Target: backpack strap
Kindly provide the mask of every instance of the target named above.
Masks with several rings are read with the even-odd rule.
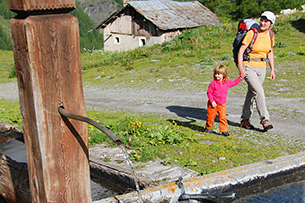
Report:
[[[253,49],[253,45],[257,38],[258,34],[258,29],[256,28],[251,28],[251,29],[254,33],[253,37],[248,47],[249,47],[252,52]]]
[[[272,38],[273,40],[274,33],[272,29],[269,29],[269,32],[271,44],[271,49],[273,47],[273,43]]]
[[[249,58],[249,56],[248,56],[249,54],[253,49],[253,45],[257,38],[258,34],[258,29],[256,28],[251,28],[251,29],[254,33],[252,39],[245,52],[245,53],[248,57],[247,58]]]
[[[254,33],[253,37],[250,43],[245,52],[244,61],[246,61],[250,62],[251,60],[256,61],[262,61],[269,62],[268,55],[266,59],[262,58],[250,58],[249,52],[250,53],[253,49],[253,45],[255,42],[257,38],[258,34],[258,29],[256,28],[251,28],[251,29]],[[273,47],[273,43],[272,41],[274,33],[273,32],[270,28],[269,31],[269,32],[271,44],[271,48]]]

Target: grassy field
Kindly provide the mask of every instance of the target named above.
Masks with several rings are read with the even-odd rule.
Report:
[[[120,110],[107,109],[99,111],[88,110],[89,116],[107,127],[119,137],[128,148],[136,150],[130,156],[135,161],[144,161],[152,160],[158,157],[163,159],[163,165],[175,163],[195,170],[203,174],[209,173],[299,152],[304,150],[304,143],[290,140],[268,133],[249,131],[233,126],[230,132],[235,135],[224,139],[214,134],[207,134],[202,132],[202,127],[191,123],[185,123],[181,120],[152,114],[146,114]],[[210,26],[186,31],[174,40],[148,48],[141,48],[124,52],[106,52],[98,51],[82,54],[82,70],[84,83],[93,86],[101,86],[105,89],[127,89],[136,91],[147,90],[169,90],[195,92],[205,92],[211,80],[214,67],[218,64],[225,64],[228,68],[229,78],[233,79],[238,76],[238,71],[232,59],[232,42],[236,33],[237,23],[229,23],[216,26]],[[274,50],[276,58],[276,81],[265,80],[265,91],[268,96],[287,98],[293,97],[304,98],[304,72],[303,68],[305,64],[305,13],[299,13],[289,16],[279,17],[273,29],[275,33],[276,43]],[[20,110],[17,103],[5,101],[0,101],[1,115],[1,121],[15,124],[21,128]],[[14,74],[13,56],[12,52],[0,51],[0,82],[7,82],[17,79],[9,77]],[[89,126],[90,146],[107,141],[109,146],[113,145],[107,137],[91,126]],[[231,88],[230,95],[244,95],[246,88],[245,83],[238,88]]]
[[[216,26],[209,26],[202,28],[187,31],[174,40],[151,48],[140,48],[133,51],[124,52],[104,53],[99,52],[82,54],[82,65],[84,81],[100,84],[106,89],[120,88],[124,87],[136,89],[159,89],[167,90],[172,89],[180,91],[189,91],[193,92],[207,88],[215,65],[221,63],[227,65],[230,79],[238,76],[238,71],[232,60],[232,42],[236,33],[237,23],[233,23]],[[271,96],[300,97],[304,96],[303,79],[302,74],[305,50],[304,31],[300,28],[299,24],[304,22],[304,13],[300,13],[292,16],[279,17],[273,29],[275,33],[276,41],[275,51],[276,59],[276,71],[277,77],[276,86],[283,86],[286,90],[279,92],[275,91],[273,83],[266,80],[266,94]],[[231,90],[236,93],[244,92],[243,88],[235,88]]]

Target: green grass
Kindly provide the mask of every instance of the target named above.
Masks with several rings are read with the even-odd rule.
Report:
[[[15,68],[13,56],[13,52],[12,51],[8,51],[0,50],[0,82],[7,82],[11,81],[16,80],[15,75]]]
[[[129,111],[105,109],[100,111],[88,110],[88,116],[110,129],[124,144],[128,149],[134,149],[135,152],[130,154],[131,158],[134,162],[145,162],[159,158],[163,159],[162,163],[165,165],[170,164],[177,164],[197,171],[202,174],[211,173],[243,165],[270,159],[296,153],[302,151],[304,147],[304,143],[275,136],[269,133],[265,133],[250,131],[234,126],[229,126],[231,137],[225,137],[216,134],[202,133],[204,123],[192,123],[179,119],[169,119],[165,117],[152,114],[131,112]],[[13,124],[21,129],[22,127],[19,105],[14,102],[0,101],[0,110],[1,122],[5,122]],[[89,124],[89,142],[90,148],[97,143],[107,142],[109,147],[116,146],[107,136]],[[214,129],[218,128],[216,123]],[[107,159],[104,161],[111,161]]]
[[[230,126],[231,137],[225,137],[216,134],[202,133],[204,123],[192,123],[178,119],[168,119],[149,114],[143,114],[125,111],[118,111],[109,113],[92,111],[87,111],[90,117],[106,126],[124,143],[127,148],[135,150],[135,152],[130,154],[132,160],[138,162],[145,162],[159,158],[163,159],[163,164],[178,164],[200,172],[202,174],[206,174],[260,161],[296,153],[302,151],[304,147],[304,143],[297,141],[293,141],[267,133],[250,131],[234,126]],[[109,142],[109,146],[115,146],[108,137],[91,126],[89,126],[90,147],[96,143]],[[216,123],[214,129],[218,127]]]
[[[127,148],[136,150],[131,156],[133,161],[140,161],[144,162],[158,158],[163,159],[163,164],[179,164],[197,171],[203,174],[209,173],[299,152],[304,149],[304,143],[281,138],[268,132],[264,133],[253,131],[248,131],[236,126],[229,126],[230,137],[225,137],[215,134],[207,134],[202,132],[205,123],[191,123],[181,119],[170,119],[164,116],[109,109],[96,110],[88,110],[88,116],[99,122],[108,128],[123,141]],[[187,31],[172,41],[148,48],[139,48],[131,51],[121,52],[108,52],[96,51],[92,53],[81,54],[83,81],[88,85],[97,85],[105,89],[128,89],[136,91],[143,90],[169,90],[195,92],[205,92],[212,78],[213,70],[216,65],[221,63],[227,66],[230,79],[235,79],[238,75],[238,71],[232,59],[232,42],[236,33],[237,22],[214,26],[208,26]],[[293,97],[304,98],[305,35],[304,30],[304,12],[288,16],[278,17],[274,29],[277,45],[275,46],[276,80],[270,81],[266,79],[264,84],[266,95],[275,97],[288,98]],[[0,100],[1,116],[1,121],[15,124],[21,128],[20,110],[18,104]],[[14,66],[12,52],[0,51],[0,82],[5,82],[17,79],[9,77]],[[90,147],[97,143],[108,142],[110,147],[114,145],[109,138],[91,126],[89,126]],[[246,85],[243,83],[237,88],[230,89],[230,95],[244,95],[246,91]],[[291,115],[296,118],[303,115],[298,111],[288,112],[284,109],[280,109],[282,115]],[[217,130],[218,124],[216,123],[213,129]]]
[[[212,71],[217,64],[221,63],[227,65],[230,79],[235,79],[238,75],[238,71],[232,59],[232,41],[236,33],[237,23],[229,23],[224,25],[214,26],[209,26],[192,30],[188,30],[174,40],[149,48],[139,48],[133,51],[119,52],[105,52],[87,53],[82,55],[82,62],[83,76],[84,80],[98,85],[103,84],[103,88],[108,89],[119,88],[140,89],[163,90],[172,90],[193,92],[206,90],[212,75]],[[267,96],[296,97],[304,97],[303,65],[305,60],[305,39],[304,28],[300,27],[299,23],[304,21],[304,12],[288,16],[278,17],[274,29],[277,44],[274,48],[276,59],[276,81],[270,81],[266,80],[265,85]],[[244,92],[246,87],[239,88],[235,88],[230,92],[237,94]]]
[[[19,103],[6,101],[1,101],[0,104],[0,118],[1,118],[0,122],[4,122],[12,124],[16,126],[17,128],[22,129],[22,123],[20,111]]]

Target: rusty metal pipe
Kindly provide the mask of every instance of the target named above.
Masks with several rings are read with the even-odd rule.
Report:
[[[109,130],[104,126],[90,118],[82,116],[67,112],[63,106],[59,106],[58,111],[61,115],[66,117],[81,121],[88,123],[97,128],[105,134],[119,146],[123,144],[120,139],[116,136]]]

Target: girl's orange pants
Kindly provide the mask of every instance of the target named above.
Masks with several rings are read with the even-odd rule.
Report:
[[[219,120],[219,124],[220,132],[227,132],[228,130],[228,124],[226,116],[226,103],[221,105],[218,105],[214,108],[212,108],[210,101],[208,101],[207,108],[207,116],[206,125],[206,129],[211,130],[212,130],[213,124],[216,116],[218,113]]]

